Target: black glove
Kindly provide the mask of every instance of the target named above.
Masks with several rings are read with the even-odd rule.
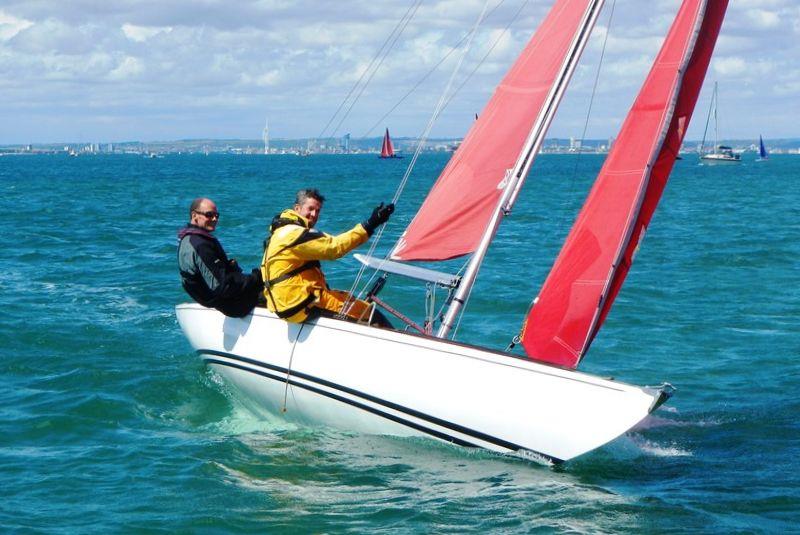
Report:
[[[375,208],[370,216],[366,221],[362,222],[362,225],[370,236],[374,233],[375,229],[382,224],[386,223],[394,210],[394,204],[392,203],[385,205],[382,203]]]

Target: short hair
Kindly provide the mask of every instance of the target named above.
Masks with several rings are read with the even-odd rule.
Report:
[[[295,205],[302,205],[308,198],[314,199],[320,202],[320,203],[324,203],[325,197],[320,193],[318,189],[314,188],[307,189],[302,189],[297,192]]]
[[[193,212],[197,211],[202,203],[207,200],[211,200],[204,197],[198,197],[193,200],[190,206],[189,215],[190,220],[191,220],[192,214]]]

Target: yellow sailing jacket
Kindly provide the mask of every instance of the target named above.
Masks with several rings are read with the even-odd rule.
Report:
[[[328,235],[315,229],[309,229],[307,220],[293,210],[284,210],[272,224],[270,237],[263,257],[261,269],[265,285],[264,293],[268,308],[282,318],[290,322],[302,322],[307,318],[309,308],[316,301],[321,292],[328,289],[325,277],[320,267],[319,260],[333,260],[341,257],[368,240],[369,235],[362,225],[358,224],[350,230],[335,236]]]

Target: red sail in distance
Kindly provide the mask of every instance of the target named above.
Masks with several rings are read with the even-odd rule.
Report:
[[[436,182],[419,211],[393,250],[391,257],[396,260],[443,260],[469,254],[475,250],[501,197],[506,170],[514,166],[531,128],[545,102],[588,7],[590,0],[558,0],[498,87]]]
[[[390,158],[395,157],[393,146],[390,138],[388,128],[387,128],[385,132],[385,137],[384,135],[380,158]]]
[[[529,358],[576,368],[600,328],[626,276],[668,179],[693,112],[728,4],[727,0],[684,0],[662,48],[578,217],[526,321],[521,341]]]

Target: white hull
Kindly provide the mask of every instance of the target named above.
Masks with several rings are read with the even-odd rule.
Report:
[[[741,163],[741,158],[737,155],[732,155],[716,153],[712,153],[701,156],[701,160],[702,160],[706,163]]]
[[[410,436],[431,436],[450,442],[502,452],[534,453],[554,461],[568,460],[607,443],[636,425],[669,396],[670,387],[642,388],[500,353],[428,337],[375,328],[322,317],[306,324],[289,324],[260,307],[244,319],[227,318],[218,312],[192,303],[176,306],[177,319],[192,346],[208,364],[246,396],[256,407],[301,423],[326,425],[356,432]]]

